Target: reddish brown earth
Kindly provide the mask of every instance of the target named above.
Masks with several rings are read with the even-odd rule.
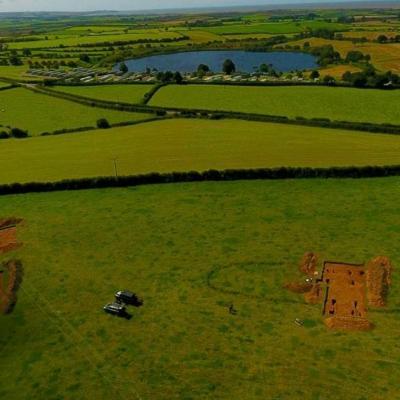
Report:
[[[23,271],[22,263],[16,260],[12,260],[2,264],[0,267],[0,313],[7,314],[11,313],[13,310],[17,301],[17,293],[19,288],[22,281]],[[8,272],[7,273],[7,282],[4,282],[4,271]]]
[[[15,218],[4,219],[0,220],[0,254],[7,253],[5,252],[11,251],[21,246],[21,245],[17,240],[17,226],[22,220]]]
[[[366,307],[366,273],[364,265],[356,265],[340,263],[325,262],[322,276],[322,280],[326,285],[326,292],[323,310],[323,315],[329,316],[346,317],[366,317],[367,310]]]
[[[367,330],[372,328],[372,324],[367,319],[367,307],[382,307],[386,305],[386,299],[391,282],[392,268],[390,261],[387,257],[380,256],[372,260],[367,264],[350,264],[338,262],[325,262],[321,272],[318,272],[318,257],[313,253],[306,253],[300,263],[300,271],[308,276],[305,283],[288,283],[284,287],[296,293],[304,293],[305,302],[312,304],[323,303],[322,314],[326,317],[325,322],[326,326],[332,329],[357,330]]]
[[[22,278],[22,266],[21,262],[15,260],[11,260],[0,265],[0,313],[4,313],[7,314],[12,312],[17,300],[17,294]],[[22,220],[15,218],[9,218],[0,220],[0,255],[16,249],[22,245],[22,244],[17,241],[17,226]]]

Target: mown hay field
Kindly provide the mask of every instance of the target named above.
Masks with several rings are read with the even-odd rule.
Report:
[[[366,38],[369,40],[376,40],[380,35],[384,35],[389,38],[392,38],[400,34],[400,31],[388,31],[382,30],[384,31],[356,31],[344,32],[342,33],[343,37],[348,38]]]
[[[95,127],[98,119],[105,118],[111,123],[130,121],[134,121],[149,118],[150,114],[134,113],[106,109],[96,108],[80,104],[46,95],[36,93],[23,88],[16,88],[0,92],[0,125],[20,128],[28,131],[30,135],[34,136],[46,132],[51,132],[65,128],[69,129],[83,127]]]
[[[389,256],[395,267],[400,263],[399,236],[400,190],[398,178],[359,180],[262,181],[164,185],[110,190],[99,190],[0,197],[1,216],[20,216],[25,222],[18,229],[18,237],[25,246],[1,259],[20,258],[24,265],[25,277],[14,314],[0,317],[0,397],[9,400],[80,398],[91,399],[260,399],[366,399],[370,400],[395,399],[400,391],[400,346],[398,340],[400,325],[400,275],[395,271],[387,309],[368,313],[376,328],[369,332],[331,332],[322,323],[321,305],[309,306],[304,303],[302,296],[286,292],[282,287],[284,283],[298,278],[298,262],[305,251],[317,251],[322,258],[359,263],[381,254]],[[128,310],[134,315],[130,321],[105,315],[101,307],[113,299],[114,291],[128,288],[144,298],[144,307]],[[301,328],[294,323],[296,317],[305,321]],[[238,315],[231,315],[228,309],[232,303]]]
[[[149,84],[128,84],[123,85],[109,85],[87,86],[56,86],[51,89],[70,94],[82,96],[93,99],[127,103],[136,104],[141,102],[144,98],[145,94],[149,92],[152,89],[153,85]]]
[[[332,76],[339,80],[341,80],[345,72],[349,72],[353,73],[362,71],[362,69],[356,66],[347,64],[348,65],[335,65],[324,68],[319,71],[322,77],[326,76],[327,75]]]
[[[114,175],[114,159],[116,159],[119,176],[152,172],[193,171],[201,171],[210,169],[251,168],[290,166],[325,167],[336,166],[400,164],[400,136],[364,133],[331,129],[314,128],[302,126],[273,124],[233,120],[214,121],[206,120],[171,119],[163,121],[151,122],[128,127],[20,140],[0,140],[0,183],[40,181],[55,181],[63,179]]]
[[[314,47],[331,44],[340,54],[344,59],[349,51],[359,51],[365,54],[369,54],[371,57],[371,62],[377,69],[385,72],[390,70],[393,72],[400,73],[400,44],[398,43],[387,44],[369,43],[362,44],[360,43],[353,43],[347,40],[331,40],[316,38],[311,38],[288,43],[291,45],[298,45],[302,46],[305,42],[309,42]]]
[[[276,115],[292,117],[321,118],[326,118],[345,121],[400,124],[400,91],[369,90],[348,88],[289,86],[283,87],[257,87],[209,85],[170,85],[160,89],[152,99],[149,104],[159,106],[243,112],[250,113]]]

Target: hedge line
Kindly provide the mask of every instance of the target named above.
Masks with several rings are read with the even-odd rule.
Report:
[[[149,104],[148,103],[157,92],[163,87],[167,85],[166,83],[160,83],[153,86],[150,91],[145,94],[141,104],[145,105]]]
[[[202,172],[193,171],[187,172],[155,173],[117,177],[99,177],[65,180],[54,182],[39,182],[4,184],[0,186],[0,195],[19,194],[25,193],[91,189],[137,186],[151,184],[161,184],[187,182],[224,181],[249,180],[271,180],[294,179],[333,178],[371,178],[395,176],[400,176],[400,165],[394,165],[392,166],[339,167],[319,168],[285,167],[275,168],[251,169],[210,170]]]
[[[0,91],[3,91],[15,88],[16,87],[18,86],[14,84],[10,84],[9,86],[1,87],[0,86]]]
[[[73,133],[77,133],[95,130],[105,129],[104,128],[100,128],[96,126],[90,126],[86,127],[70,128],[59,129],[52,132],[44,132],[39,135],[42,136],[46,136],[66,134]],[[141,120],[119,122],[119,123],[110,124],[109,128],[122,127],[136,125],[144,123],[157,121],[161,119],[167,119],[164,117],[157,116]]]

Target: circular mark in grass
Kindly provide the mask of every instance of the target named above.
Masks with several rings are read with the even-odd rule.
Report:
[[[304,303],[293,296],[293,294],[283,288],[283,284],[286,279],[287,271],[283,263],[250,261],[248,262],[234,263],[222,266],[216,266],[207,274],[207,283],[208,287],[221,293],[258,299],[271,302]]]

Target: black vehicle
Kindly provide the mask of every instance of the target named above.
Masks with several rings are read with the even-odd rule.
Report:
[[[143,305],[143,301],[135,294],[131,292],[127,291],[118,291],[115,295],[117,302],[122,303],[129,305],[136,306],[134,307],[139,307]]]
[[[126,313],[126,309],[124,305],[117,303],[112,303],[105,305],[103,308],[105,312],[114,315],[120,316],[124,316],[128,313]]]

